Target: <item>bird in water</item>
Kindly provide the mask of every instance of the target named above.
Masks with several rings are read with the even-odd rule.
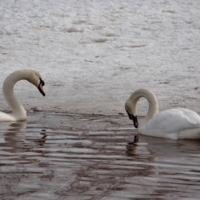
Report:
[[[35,85],[43,96],[45,96],[45,91],[44,93],[43,87],[45,84],[39,72],[35,70],[31,69],[20,69],[22,70],[18,70],[10,74],[5,80],[3,84],[3,94],[5,99],[12,111],[13,112],[9,114],[2,112],[0,112],[0,122],[11,121],[22,121],[27,119],[27,116],[26,111],[15,95],[13,91],[14,86],[18,81],[22,80],[26,80]]]
[[[133,121],[135,128],[138,128],[138,133],[143,135],[159,137],[174,139],[200,139],[200,116],[195,112],[191,110],[183,108],[178,108],[170,109],[163,111],[159,112],[159,108],[157,100],[155,95],[150,91],[146,89],[138,89],[130,95],[128,99],[125,104],[125,109],[129,117],[129,119]],[[143,118],[139,124],[137,114],[137,104],[140,98],[145,97],[148,101],[149,107],[148,112],[144,119]]]

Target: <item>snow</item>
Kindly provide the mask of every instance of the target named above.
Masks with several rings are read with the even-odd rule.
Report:
[[[107,1],[87,0],[33,0],[29,1],[23,0],[0,0],[0,85],[2,85],[5,78],[13,71],[23,68],[33,68],[40,72],[45,82],[46,97],[42,97],[34,87],[27,82],[21,81],[15,86],[15,92],[27,110],[35,106],[47,111],[55,111],[59,112],[109,114],[125,113],[124,106],[125,101],[134,90],[141,88],[146,88],[152,90],[158,98],[160,110],[176,107],[185,107],[200,113],[199,101],[200,97],[199,77],[200,71],[200,1],[180,0],[175,1],[169,0],[126,0],[122,1],[114,0]],[[0,100],[0,110],[9,110],[2,94]],[[145,113],[147,108],[146,102],[141,101],[140,106],[141,113]]]

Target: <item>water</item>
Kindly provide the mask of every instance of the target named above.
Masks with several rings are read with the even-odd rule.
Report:
[[[73,115],[65,113],[50,113],[36,112],[29,114],[27,123],[23,122],[17,123],[0,123],[0,199],[21,199],[31,200],[38,199],[46,199],[50,200],[61,199],[102,199],[100,200],[122,199],[199,199],[200,175],[200,141],[172,140],[141,136],[137,147],[126,144],[131,141],[136,133],[127,117],[120,115],[113,116],[91,115]],[[127,152],[127,148],[131,150]]]

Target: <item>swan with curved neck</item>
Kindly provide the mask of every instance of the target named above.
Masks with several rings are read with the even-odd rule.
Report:
[[[12,111],[11,115],[3,112],[0,112],[0,122],[7,121],[19,121],[26,120],[27,117],[25,109],[19,101],[14,94],[13,90],[14,86],[18,81],[22,80],[26,80],[28,81],[37,87],[43,96],[45,96],[45,94],[43,88],[44,84],[45,84],[41,77],[41,75],[36,70],[30,69],[20,69],[22,70],[18,70],[10,74],[5,80],[3,84],[3,94],[5,99]]]
[[[188,109],[182,108],[171,109],[159,112],[158,102],[155,95],[151,91],[144,89],[140,89],[133,92],[124,105],[130,120],[131,119],[133,121],[135,128],[138,128],[138,133],[145,135],[159,137],[174,139],[200,139],[200,117],[197,113],[192,111]],[[138,100],[143,97],[146,98],[149,104],[148,112],[144,119],[139,124],[137,117],[137,104]]]

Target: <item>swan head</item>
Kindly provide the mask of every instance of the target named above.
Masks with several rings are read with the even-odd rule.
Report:
[[[138,122],[137,115],[134,115],[128,112],[130,111],[126,110],[127,113],[130,120],[132,120],[135,128],[138,128],[139,124]]]
[[[45,85],[44,81],[43,81],[41,76],[40,73],[34,70],[32,70],[32,72],[29,78],[28,79],[29,82],[36,86],[42,95],[45,96],[45,91],[44,93],[43,86]]]
[[[138,128],[139,125],[136,113],[137,108],[135,103],[134,105],[130,99],[128,99],[125,104],[125,109],[127,113],[130,120],[132,120],[135,128]]]

